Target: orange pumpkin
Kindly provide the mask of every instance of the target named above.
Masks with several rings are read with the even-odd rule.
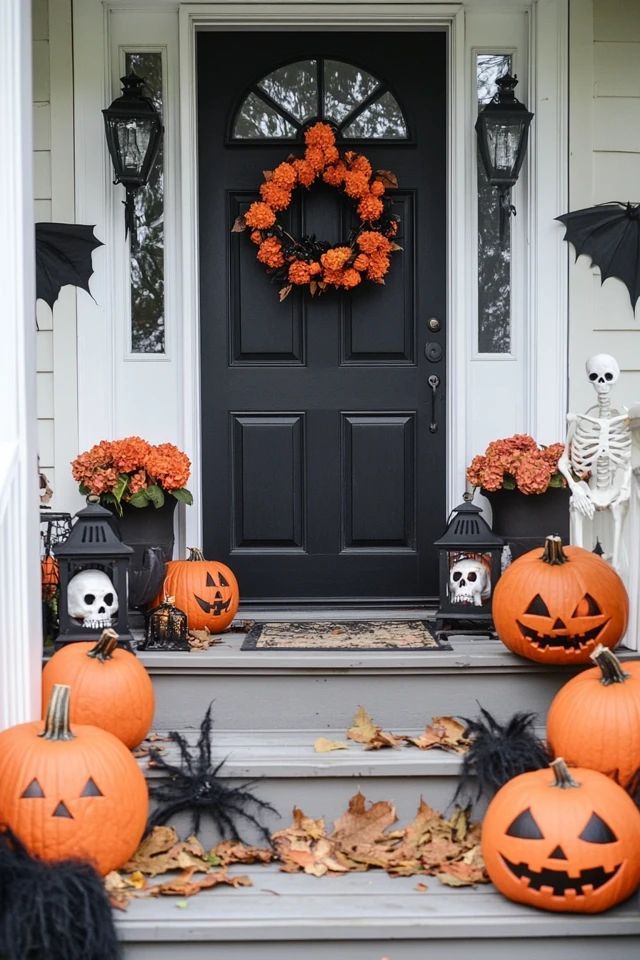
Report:
[[[42,598],[45,602],[51,600],[55,596],[60,580],[58,561],[52,555],[47,554],[41,558],[41,570]]]
[[[561,688],[552,702],[547,719],[547,733],[550,746],[555,755],[562,755],[572,765],[582,766],[602,772],[626,787],[640,767],[640,661],[625,662],[624,667],[609,649],[599,646],[591,657],[597,665],[573,678]]]
[[[106,730],[115,735],[130,749],[136,747],[148,733],[152,723],[155,705],[153,685],[145,668],[134,654],[117,647],[118,636],[112,629],[106,629],[97,642],[80,642],[68,644],[57,651],[45,666],[43,673],[43,704],[47,704],[54,685],[58,683],[68,684],[73,690],[70,719],[72,723],[91,724]]]
[[[143,835],[148,813],[148,793],[145,779],[133,756],[115,736],[94,726],[69,724],[69,686],[57,685],[53,689],[45,720],[17,725],[0,733],[0,821],[9,825],[33,855],[49,861],[77,856],[92,861],[99,872],[104,874],[123,865],[136,849]]]
[[[482,827],[482,850],[489,876],[500,892],[510,899],[546,910],[591,913],[606,910],[630,896],[640,884],[640,812],[622,788],[600,773],[578,767],[569,772],[564,760],[558,759],[547,769],[521,774],[501,788],[488,807]]]
[[[190,630],[208,630],[213,633],[220,633],[231,623],[237,611],[239,603],[239,589],[235,574],[225,565],[216,561],[205,560],[201,551],[195,548],[190,548],[187,560],[171,561],[166,565],[166,574],[162,590],[152,605],[159,606],[166,595],[172,595],[176,606],[187,614]]]
[[[505,645],[514,652],[538,662],[557,664],[577,664],[586,662],[598,643],[613,648],[625,633],[628,617],[628,597],[622,580],[609,564],[593,553],[575,546],[563,547],[560,537],[547,537],[543,553],[538,549],[526,553],[511,564],[499,580],[493,596],[493,617],[497,633]]]

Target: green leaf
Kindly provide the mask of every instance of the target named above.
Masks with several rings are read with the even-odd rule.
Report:
[[[148,499],[153,505],[157,509],[163,506],[165,499],[163,491],[157,484],[152,484],[146,490],[146,495]]]
[[[88,488],[85,484],[81,482],[79,485],[79,491],[83,496],[87,496],[91,492],[89,486]]]
[[[127,488],[129,481],[129,475],[126,473],[122,473],[118,475],[118,480],[113,489],[113,496],[119,504]]]
[[[512,490],[516,488],[516,482],[514,477],[508,474],[504,474],[502,484],[503,488],[508,490]]]
[[[549,481],[549,487],[556,488],[562,488],[566,486],[566,481],[562,474],[558,473],[553,473]]]
[[[147,507],[150,501],[145,490],[140,490],[131,496],[131,497],[127,502],[132,506],[138,508],[142,508]]]
[[[118,516],[122,516],[122,508],[119,501],[115,497],[112,493],[103,493],[100,497],[100,501],[102,505],[106,505],[111,504],[114,508]]]
[[[184,899],[182,900],[176,900],[175,905],[176,907],[180,909],[184,909],[188,908],[189,905],[188,900]]]
[[[185,488],[181,488],[170,491],[172,495],[177,500],[188,505],[193,505],[193,496],[189,490]]]

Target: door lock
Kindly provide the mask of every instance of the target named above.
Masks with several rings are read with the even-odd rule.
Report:
[[[425,346],[425,356],[429,362],[436,363],[442,360],[443,354],[443,348],[439,343],[433,342],[427,342]]]
[[[430,317],[427,322],[428,327],[430,331],[435,333],[441,331],[441,323],[438,318],[434,317]]]
[[[428,384],[431,390],[431,423],[430,421],[429,429],[432,434],[437,432],[438,426],[436,415],[436,393],[441,381],[437,375],[433,374],[428,377]]]

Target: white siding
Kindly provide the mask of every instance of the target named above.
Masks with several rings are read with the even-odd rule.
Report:
[[[571,210],[613,200],[640,202],[640,3],[636,0],[575,0],[572,4],[571,147],[570,172]],[[570,408],[580,410],[593,402],[593,394],[584,376],[584,360],[596,352],[610,352],[619,360],[623,373],[617,393],[622,403],[640,399],[640,306],[634,315],[626,288],[617,279],[609,279],[601,287],[599,270],[589,266],[589,260],[583,256],[574,266],[572,253],[570,276]]]

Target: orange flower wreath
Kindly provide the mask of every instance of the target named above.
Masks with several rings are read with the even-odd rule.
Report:
[[[250,229],[250,240],[258,245],[257,259],[266,266],[274,278],[284,282],[279,299],[284,300],[295,286],[308,286],[311,295],[323,293],[329,288],[352,289],[366,279],[382,284],[390,266],[390,253],[403,249],[394,240],[398,232],[399,218],[390,213],[385,191],[398,185],[395,175],[389,171],[373,172],[371,164],[365,156],[354,151],[340,152],[336,146],[334,130],[327,123],[317,122],[305,132],[306,149],[303,158],[291,156],[272,171],[264,171],[265,180],[260,187],[261,200],[252,203],[246,213],[236,219],[231,232],[240,232]],[[308,189],[319,179],[330,186],[340,189],[355,202],[360,225],[352,231],[348,242],[335,246],[312,237],[294,238],[278,223],[277,214],[290,206],[294,187],[303,186]]]

